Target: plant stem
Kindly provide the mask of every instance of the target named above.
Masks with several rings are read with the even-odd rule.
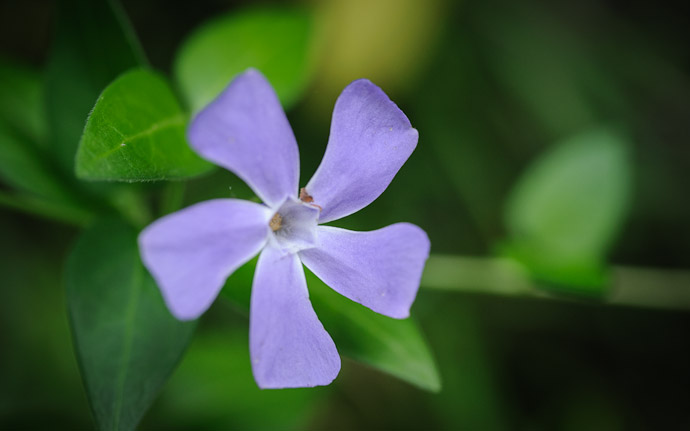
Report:
[[[516,262],[501,258],[486,258],[434,255],[429,258],[421,283],[423,288],[462,292],[491,294],[509,296],[535,298],[626,306],[683,310],[690,310],[690,271],[625,267],[615,266],[611,268],[611,285],[602,290],[602,295],[594,299],[590,296],[578,298],[573,295],[560,294],[552,289],[547,289],[530,278],[528,272]]]
[[[182,181],[169,181],[166,185],[162,192],[160,208],[160,216],[166,215],[176,211],[182,207],[183,203],[186,183]]]
[[[27,195],[17,196],[0,191],[0,206],[21,212],[46,218],[55,220],[79,227],[85,227],[93,218],[93,214],[87,211],[69,206],[63,205]]]
[[[140,229],[150,223],[152,219],[151,211],[147,201],[140,188],[134,187],[130,186],[122,187],[116,190],[108,196],[108,202],[120,215],[125,220],[137,228]]]

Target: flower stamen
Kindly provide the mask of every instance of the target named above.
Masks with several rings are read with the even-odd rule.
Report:
[[[314,200],[312,196],[307,192],[306,188],[301,188],[300,191],[299,195],[299,199],[303,202],[310,204],[315,207],[316,207],[320,210],[324,210],[323,209],[322,207],[318,205],[313,203]]]
[[[314,200],[312,196],[307,192],[306,188],[301,188],[299,194],[299,199],[302,201],[306,203],[312,203]]]
[[[270,229],[274,232],[278,231],[282,226],[282,216],[278,213],[276,213],[273,217],[269,223]]]

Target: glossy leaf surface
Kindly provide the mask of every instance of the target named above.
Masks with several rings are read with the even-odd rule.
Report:
[[[196,322],[180,322],[169,313],[155,284],[140,262],[136,239],[137,231],[118,221],[105,221],[84,232],[77,242],[68,260],[66,272],[67,300],[75,347],[87,393],[98,427],[102,430],[133,430],[155,398],[179,361],[188,344]]]
[[[128,181],[146,181],[189,177],[209,170],[213,167],[194,153],[187,143],[185,136],[187,116],[182,110],[165,78],[147,69],[135,69],[122,75],[106,88],[98,99],[85,127],[76,158],[76,173],[79,178],[93,180]]]

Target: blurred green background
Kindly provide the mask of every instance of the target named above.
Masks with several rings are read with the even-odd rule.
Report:
[[[284,53],[275,68],[293,89],[281,95],[300,146],[303,179],[309,178],[322,157],[328,135],[331,109],[339,92],[353,79],[367,77],[385,90],[421,133],[418,147],[386,192],[368,208],[338,223],[342,227],[366,231],[402,220],[425,228],[432,240],[432,253],[413,312],[436,359],[443,388],[437,393],[428,392],[346,358],[340,375],[330,387],[260,392],[250,374],[246,314],[230,302],[219,300],[201,320],[186,355],[141,424],[141,430],[266,429],[611,430],[690,429],[690,198],[690,56],[687,23],[690,8],[686,2],[558,1],[339,0],[280,2],[122,0],[122,9],[129,18],[152,67],[170,76],[176,73],[176,52],[193,31],[211,18],[243,12],[248,7],[297,8],[309,17],[307,53]],[[3,88],[24,89],[17,101],[10,90],[0,94],[0,171],[0,342],[0,429],[94,429],[72,344],[62,269],[81,225],[89,225],[92,215],[132,207],[131,220],[149,221],[146,209],[164,191],[162,185],[76,185],[70,157],[50,157],[52,145],[75,145],[96,95],[111,81],[70,75],[75,87],[63,95],[54,90],[54,77],[70,73],[68,56],[55,51],[83,49],[108,58],[110,46],[92,47],[84,40],[64,41],[65,30],[88,25],[53,0],[9,1],[0,2],[0,56]],[[218,170],[190,181],[184,193],[184,205],[215,197],[250,197],[249,191],[234,175]],[[38,142],[35,160],[7,150],[26,135]],[[237,45],[250,46],[263,35],[237,34]],[[84,119],[71,128],[50,110]],[[70,205],[56,208],[50,200],[63,193]],[[306,56],[304,70],[291,63],[297,54]],[[55,173],[62,185],[41,178],[41,172]],[[38,182],[49,184],[44,195],[33,193]],[[98,201],[106,188],[112,200]]]

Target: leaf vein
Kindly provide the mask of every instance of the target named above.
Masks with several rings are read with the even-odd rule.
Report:
[[[142,272],[139,267],[135,267],[130,294],[130,299],[126,311],[125,317],[126,325],[123,343],[123,350],[121,360],[121,368],[118,375],[114,414],[113,430],[118,430],[122,409],[125,387],[134,337],[134,322],[142,286]]]
[[[98,161],[110,156],[111,155],[124,148],[130,142],[141,137],[148,136],[158,131],[184,124],[186,120],[185,114],[179,114],[154,123],[148,128],[127,137],[126,135],[121,132],[111,124],[107,124],[110,128],[125,138],[118,142],[115,147],[94,157],[94,161]]]

